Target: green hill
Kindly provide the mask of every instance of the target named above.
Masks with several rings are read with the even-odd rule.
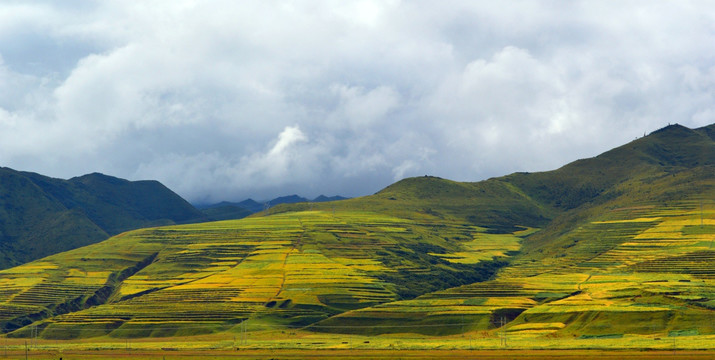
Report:
[[[553,208],[539,203],[511,184],[500,179],[492,179],[477,183],[462,183],[435,177],[421,177],[404,179],[371,196],[351,199],[331,203],[311,204],[306,203],[292,204],[281,204],[267,212],[273,214],[314,209],[328,210],[363,210],[389,214],[408,219],[436,218],[441,220],[456,221],[471,225],[485,227],[490,233],[511,233],[527,227],[539,227],[547,224],[556,213]]]
[[[580,160],[553,171],[529,174],[519,173],[475,183],[461,183],[433,177],[406,178],[371,196],[334,202],[283,204],[242,220],[151,228],[131,231],[101,242],[0,272],[0,328],[11,337],[30,336],[34,328],[47,339],[158,337],[249,331],[257,337],[266,334],[261,346],[298,346],[280,334],[299,331],[306,337],[335,334],[336,347],[352,336],[405,341],[407,332],[422,344],[433,336],[494,339],[500,337],[528,347],[595,346],[662,347],[659,338],[689,336],[693,348],[711,348],[715,330],[715,149],[714,125],[693,130],[675,124],[593,158]]]
[[[8,168],[0,168],[0,268],[5,268],[56,253],[94,243],[124,231],[143,227],[187,222],[203,219],[203,215],[180,197],[156,181],[140,181],[132,182],[96,173],[66,180],[51,178],[33,173],[16,171]]]
[[[314,328],[339,329],[360,329],[361,325],[372,324],[371,333],[403,332],[403,324],[412,324],[417,331],[426,334],[459,332],[465,329],[440,328],[434,324],[454,323],[468,315],[468,328],[485,330],[496,327],[502,317],[512,328],[526,333],[596,335],[614,333],[658,333],[693,329],[712,334],[713,305],[715,297],[712,280],[715,275],[715,150],[712,125],[694,131],[675,124],[591,159],[580,160],[553,171],[533,174],[521,173],[473,184],[459,184],[463,187],[507,184],[551,215],[551,220],[537,232],[523,240],[520,252],[493,280],[426,294],[413,300],[394,302],[344,313],[321,322]],[[430,179],[417,178],[408,180],[408,192],[422,199],[445,198],[440,190],[432,192],[422,190],[437,186],[428,183]],[[499,200],[485,200],[488,206],[498,205],[505,195],[492,190]],[[473,220],[477,224],[496,224],[484,216]],[[437,210],[443,213],[449,211],[448,202]],[[523,216],[513,224],[529,224]],[[595,283],[591,292],[589,281]]]

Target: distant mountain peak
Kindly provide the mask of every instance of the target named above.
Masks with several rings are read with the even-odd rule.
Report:
[[[293,194],[294,195],[282,196],[274,199],[267,202],[268,204],[273,205],[285,203],[291,203],[306,202],[310,201],[306,198]]]
[[[654,131],[650,133],[652,134],[663,133],[681,131],[692,131],[691,129],[676,123],[674,124],[669,124],[666,126]]]
[[[130,183],[130,180],[123,179],[97,172],[91,173],[76,177],[74,177],[68,180],[70,182],[87,184],[94,183],[103,183],[117,185]]]
[[[345,200],[349,198],[337,195],[329,197],[321,194],[311,201],[316,202],[323,202],[336,201]]]

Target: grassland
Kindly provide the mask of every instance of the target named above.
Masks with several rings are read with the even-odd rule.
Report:
[[[711,132],[674,127],[594,158],[576,162],[549,173],[517,174],[476,183],[462,183],[431,177],[405,179],[372,196],[331,203],[280,205],[261,214],[240,220],[142,229],[121,234],[101,243],[52,256],[0,272],[0,328],[16,352],[25,339],[68,351],[97,349],[103,351],[138,350],[217,351],[291,349],[297,351],[324,351],[520,349],[648,349],[667,351],[715,351],[715,169]]]
[[[514,251],[537,229],[523,229],[511,234],[490,234],[487,229],[456,222],[451,224],[424,217],[419,221],[375,213],[316,210],[229,221],[138,230],[123,234],[105,242],[0,272],[3,322],[11,337],[32,337],[34,326],[40,338],[75,349],[94,348],[114,350],[131,340],[137,349],[178,348],[185,350],[234,348],[323,350],[346,349],[498,349],[503,347],[545,349],[630,349],[713,349],[715,332],[712,305],[715,296],[713,256],[692,256],[710,251],[713,237],[707,230],[715,224],[715,206],[692,201],[668,206],[640,206],[630,209],[617,209],[575,230],[568,239],[577,240],[569,257],[550,257],[537,263],[527,256],[514,256]],[[453,285],[443,279],[460,270],[449,266],[472,266],[476,274],[499,259],[511,259],[511,265],[502,269],[492,280]],[[399,280],[412,283],[419,273],[425,287],[436,286],[414,298],[401,296]],[[97,298],[104,288],[104,299]]]
[[[625,350],[615,351],[593,350],[401,350],[314,350],[276,349],[278,350],[246,350],[242,351],[220,350],[180,351],[175,350],[113,351],[102,350],[82,351],[48,351],[28,352],[28,359],[53,359],[62,358],[104,360],[109,359],[162,360],[171,359],[300,359],[373,359],[377,360],[400,359],[498,359],[504,358],[515,359],[616,359],[639,359],[644,360],[667,359],[685,359],[689,360],[712,359],[711,354],[704,351],[660,351],[656,350],[644,351]],[[11,351],[7,355],[12,358],[24,358],[26,354],[22,351]]]
[[[493,260],[506,257],[519,243],[513,239],[498,247],[498,242],[483,240],[485,229],[458,223],[447,223],[428,218],[417,221],[366,212],[342,212],[309,211],[239,220],[148,229],[126,233],[99,244],[53,256],[0,273],[0,284],[4,284],[0,306],[0,323],[11,336],[27,336],[36,325],[42,337],[54,339],[80,338],[109,335],[116,337],[148,337],[177,336],[228,331],[240,324],[244,327],[303,327],[343,312],[397,300],[489,278],[501,262]],[[488,241],[491,246],[479,250],[479,260],[451,262],[474,250],[474,241]]]
[[[394,336],[337,336],[297,331],[287,336],[278,337],[275,332],[253,333],[243,339],[228,333],[203,336],[122,340],[109,338],[98,338],[80,341],[10,339],[0,346],[0,359],[6,350],[9,358],[20,358],[24,356],[26,345],[31,359],[56,359],[60,357],[74,359],[105,359],[128,358],[136,359],[221,358],[283,359],[288,358],[310,359],[345,358],[393,359],[416,358],[422,359],[437,358],[498,358],[537,359],[546,358],[569,359],[623,359],[627,358],[644,359],[711,359],[713,354],[707,343],[714,341],[713,337],[677,337],[659,338],[650,336],[627,336],[617,339],[550,339],[536,343],[530,338],[522,336],[508,337],[506,347],[498,336],[487,336],[477,333],[446,337]]]

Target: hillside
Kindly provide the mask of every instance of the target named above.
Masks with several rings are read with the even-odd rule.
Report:
[[[502,318],[513,332],[585,336],[632,333],[640,334],[685,331],[711,333],[715,294],[712,286],[715,270],[715,153],[712,126],[695,130],[674,125],[593,158],[580,160],[553,171],[533,174],[519,173],[474,184],[455,184],[446,192],[440,179],[417,178],[398,183],[377,194],[393,197],[398,188],[423,201],[438,198],[436,211],[442,214],[451,213],[449,194],[459,187],[508,184],[531,203],[539,205],[553,216],[543,228],[523,241],[521,251],[493,280],[426,294],[416,299],[385,304],[344,313],[317,324],[330,329],[374,325],[373,333],[403,332],[399,324],[413,324],[418,331],[427,334],[456,332],[447,328],[436,330],[433,324],[450,322],[449,313],[459,317],[472,317],[466,321],[472,329],[493,329]],[[484,217],[470,219],[476,224],[496,224]],[[504,194],[499,194],[499,200],[486,200],[491,207],[504,201]],[[523,217],[513,224],[528,224]],[[416,317],[416,307],[424,309]]]
[[[203,215],[180,197],[156,181],[140,181],[132,182],[96,173],[65,180],[51,178],[33,173],[16,171],[8,168],[0,168],[0,268],[5,268],[56,253],[94,243],[127,230],[150,226],[189,222],[202,219]]]
[[[312,204],[305,203],[293,204],[282,204],[271,209],[266,213],[273,214],[314,209],[329,210],[361,210],[378,212],[409,219],[435,218],[446,221],[457,221],[474,226],[481,226],[491,233],[512,233],[527,227],[540,227],[548,223],[556,213],[555,209],[538,202],[510,183],[497,179],[493,179],[476,183],[462,183],[436,177],[427,176],[404,179],[371,196],[351,199],[335,202]]]
[[[11,337],[30,336],[35,325],[41,337],[49,339],[164,337],[226,332],[267,334],[264,346],[303,346],[305,341],[276,334],[300,331],[303,337],[335,334],[336,347],[349,335],[404,339],[408,332],[420,342],[433,336],[505,338],[523,346],[562,346],[553,339],[581,342],[574,346],[607,346],[662,347],[662,337],[688,337],[695,348],[712,348],[715,331],[715,157],[714,125],[694,130],[673,125],[596,157],[576,161],[552,172],[520,173],[469,184],[432,177],[407,178],[371,196],[328,203],[282,204],[246,219],[135,230],[92,245],[0,272],[0,328]]]

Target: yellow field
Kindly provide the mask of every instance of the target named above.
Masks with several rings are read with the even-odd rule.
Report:
[[[669,207],[649,206],[609,212],[569,233],[559,253],[515,255],[538,229],[525,228],[510,234],[497,234],[461,222],[432,218],[406,219],[363,211],[308,211],[230,221],[146,229],[126,233],[94,246],[87,247],[0,272],[0,322],[12,327],[26,317],[52,308],[55,314],[20,325],[10,336],[32,337],[36,325],[40,339],[36,351],[104,349],[114,351],[130,345],[135,350],[179,349],[183,351],[236,348],[321,350],[418,349],[501,349],[505,347],[525,349],[715,349],[715,251],[709,227],[715,226],[715,209],[684,203]],[[511,260],[492,280],[454,283],[484,270],[480,266]],[[10,338],[10,351],[16,351],[21,344]]]

